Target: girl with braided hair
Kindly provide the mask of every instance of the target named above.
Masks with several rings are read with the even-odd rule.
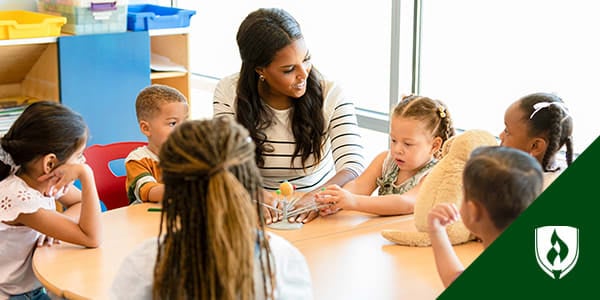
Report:
[[[159,236],[143,243],[124,260],[113,284],[112,291],[114,298],[122,299],[312,299],[312,290],[310,276],[305,260],[301,253],[286,240],[274,234],[265,232],[262,214],[262,180],[255,162],[255,147],[246,129],[227,116],[208,120],[187,121],[176,127],[161,148],[159,158],[165,188]]]
[[[391,115],[390,126],[390,149],[377,155],[362,175],[343,186],[331,185],[318,194],[315,202],[322,203],[330,203],[329,207],[320,210],[320,215],[326,215],[332,214],[342,209],[360,211],[380,215],[396,215],[413,213],[415,201],[422,182],[440,157],[442,144],[455,134],[450,114],[446,106],[443,102],[426,97],[412,95],[403,98],[395,107]],[[371,196],[377,187],[379,195]]]
[[[537,159],[540,163],[544,172],[544,189],[550,185],[573,160],[573,143],[572,139],[573,125],[573,119],[561,98],[553,94],[547,93],[533,93],[521,98],[509,106],[504,117],[505,129],[500,133],[501,145],[515,148],[525,151]],[[557,154],[564,145],[565,149],[565,158],[566,166],[559,164],[556,159]]]

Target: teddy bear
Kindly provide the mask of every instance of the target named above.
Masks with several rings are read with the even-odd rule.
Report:
[[[471,153],[476,147],[499,145],[494,135],[484,130],[472,129],[452,137],[443,144],[441,158],[425,178],[416,199],[414,210],[414,220],[417,231],[405,231],[390,229],[383,230],[381,233],[383,237],[399,245],[424,247],[432,245],[428,233],[427,214],[438,203],[450,202],[460,206],[463,196],[462,172]],[[467,242],[476,239],[460,220],[446,227],[449,238],[453,245]]]

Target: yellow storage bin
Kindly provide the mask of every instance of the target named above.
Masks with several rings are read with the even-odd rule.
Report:
[[[0,11],[0,40],[26,38],[56,36],[60,36],[61,28],[67,21],[65,17],[20,10],[13,11]]]

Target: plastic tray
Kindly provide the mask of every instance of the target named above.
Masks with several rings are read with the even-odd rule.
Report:
[[[60,36],[61,28],[66,22],[66,18],[57,16],[21,10],[16,10],[14,11],[0,11],[0,40],[26,38],[44,37],[53,36]]]
[[[196,11],[170,7],[146,4],[139,5],[128,5],[127,22],[127,29],[131,31],[144,31],[154,29],[172,28],[181,27],[189,27],[191,16],[195,15]]]
[[[88,34],[118,32],[125,32],[127,29],[127,1],[91,0],[84,0],[80,1],[72,0],[68,1],[62,0],[38,0],[38,11],[53,14],[61,15],[67,18],[67,22],[62,28],[63,32],[74,34]]]

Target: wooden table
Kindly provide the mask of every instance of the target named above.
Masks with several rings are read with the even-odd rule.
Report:
[[[312,278],[315,299],[435,299],[443,290],[443,286],[437,274],[431,248],[405,247],[395,245],[381,237],[380,232],[384,229],[401,229],[415,232],[413,216],[380,217],[360,213],[343,211],[335,215],[317,219],[296,230],[269,230],[287,239],[299,249],[307,259]],[[109,288],[122,261],[140,242],[157,235],[160,217],[160,213],[146,211],[151,207],[159,207],[153,204],[142,204],[103,212],[104,239],[100,248],[88,249],[66,243],[51,247],[38,248],[34,254],[33,263],[34,272],[46,288],[55,294],[70,299],[109,299]],[[471,263],[482,251],[482,244],[473,242],[454,247],[465,266]]]

